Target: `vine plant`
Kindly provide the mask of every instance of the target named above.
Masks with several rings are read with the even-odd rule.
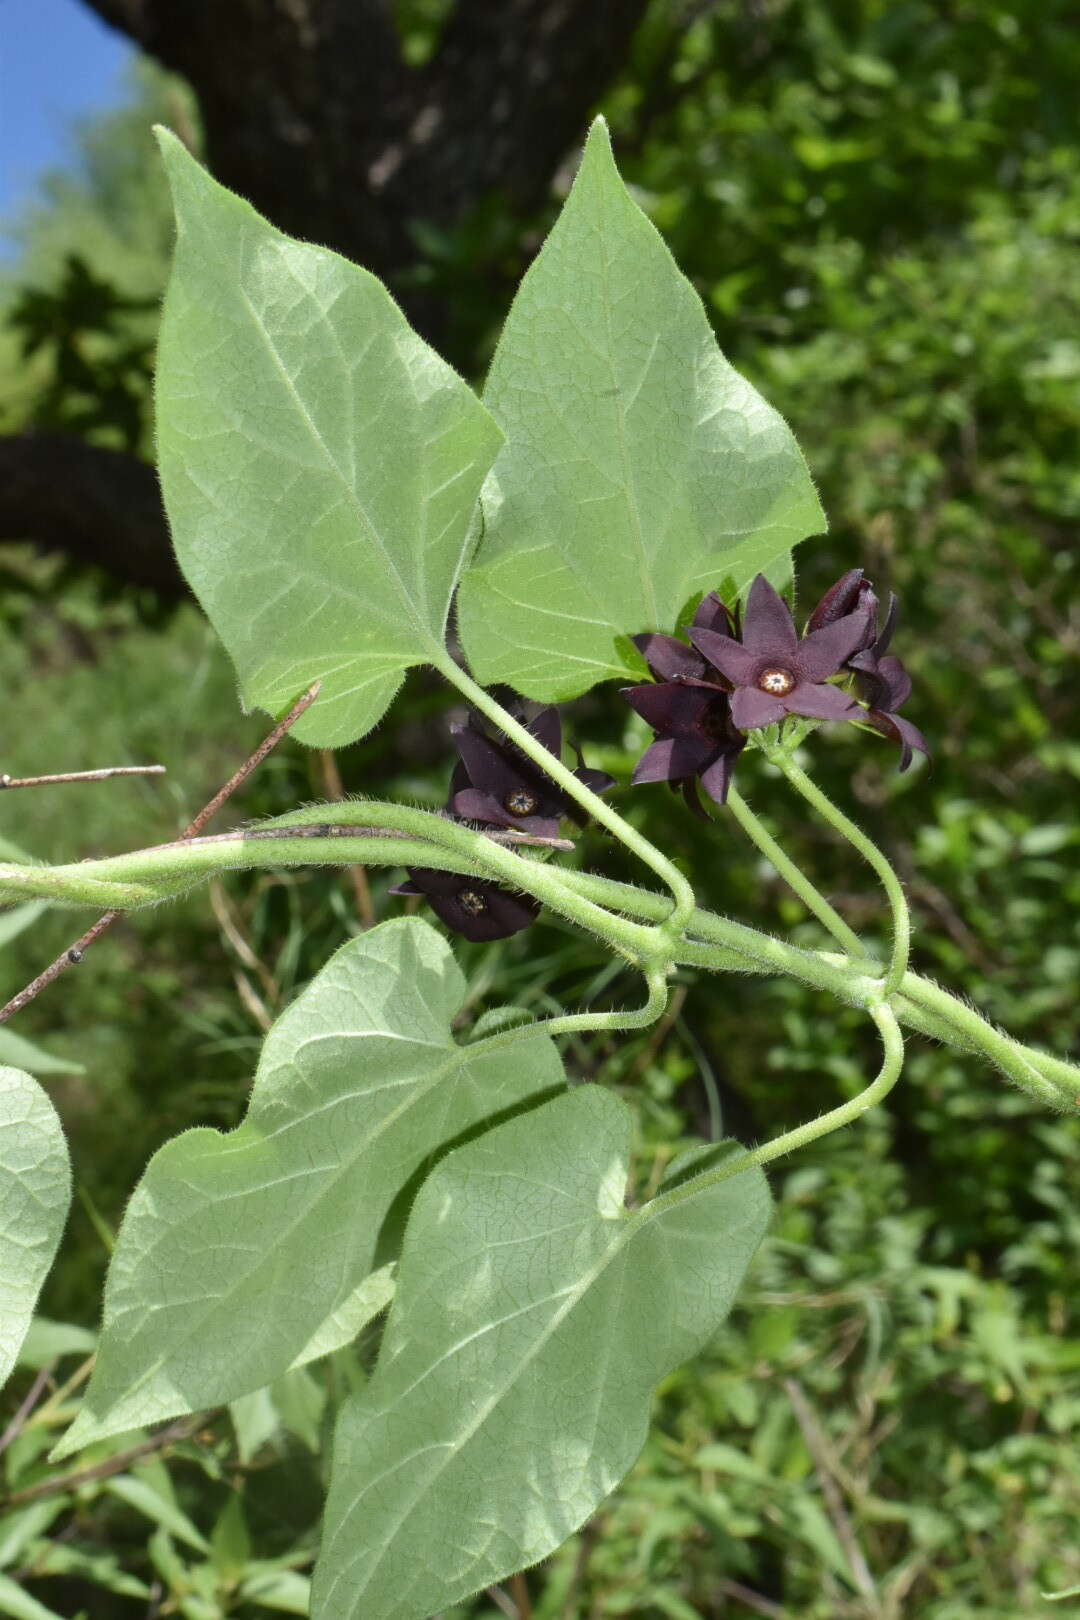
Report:
[[[927,744],[899,711],[911,684],[888,647],[894,622],[858,569],[841,578],[798,632],[785,598],[793,546],[825,525],[811,480],[788,427],[719,354],[699,300],[618,178],[604,125],[596,123],[575,185],[508,318],[481,400],[417,337],[378,280],[330,252],[288,239],[211,179],[171,134],[160,134],[179,224],[156,377],[161,477],[180,564],[235,663],[246,704],[286,718],[301,741],[328,748],[361,738],[386,714],[408,666],[431,664],[470,704],[447,814],[367,800],[313,806],[231,834],[204,836],[202,817],[175,844],[53,868],[14,860],[0,866],[0,899],[126,910],[161,902],[223,870],[338,863],[400,865],[450,931],[492,940],[527,927],[543,905],[587,931],[641,975],[641,1005],[530,1020],[508,1008],[453,1037],[465,985],[445,935],[417,916],[387,921],[345,944],[268,1033],[241,1126],[180,1134],[152,1158],[124,1216],[107,1282],[99,1353],[81,1411],[54,1457],[238,1398],[347,1342],[388,1307],[376,1370],[340,1411],[311,1606],[316,1620],[421,1620],[543,1558],[586,1519],[631,1465],[643,1441],[652,1387],[717,1332],[770,1220],[763,1165],[853,1120],[884,1097],[901,1074],[904,1026],[982,1056],[1045,1107],[1071,1108],[1080,1094],[1076,1070],[995,1030],[970,1007],[911,971],[905,894],[885,856],[815,785],[801,762],[821,723],[856,724],[900,746],[902,767]],[[568,1088],[555,1036],[642,1027],[661,1016],[677,965],[718,973],[788,974],[865,1011],[881,1036],[881,1069],[859,1096],[752,1150],[728,1142],[677,1161],[656,1196],[638,1208],[625,1202],[633,1119],[627,1106],[595,1084]],[[656,734],[633,780],[677,783],[699,814],[731,814],[834,938],[835,950],[806,950],[701,908],[688,877],[610,804],[603,773],[565,763],[558,705],[612,679]],[[31,1078],[0,1070],[0,1375],[12,1366],[65,1218],[69,1174],[57,1118]],[[891,946],[880,961],[759,823],[732,780],[745,748],[757,747],[880,879],[891,918]],[[562,863],[564,817],[598,824],[639,862],[649,886],[635,887]],[[390,1211],[406,1192],[413,1200],[402,1240],[387,1253]],[[446,640],[454,600],[464,662]]]

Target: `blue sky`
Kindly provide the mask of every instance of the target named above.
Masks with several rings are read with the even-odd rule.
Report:
[[[42,170],[69,162],[73,148],[70,133],[73,120],[117,103],[124,95],[124,69],[133,52],[123,38],[106,27],[80,0],[0,0],[0,218],[9,217],[18,204],[33,193],[35,179]]]

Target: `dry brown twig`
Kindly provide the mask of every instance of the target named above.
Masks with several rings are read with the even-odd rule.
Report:
[[[118,777],[156,775],[164,774],[166,768],[159,764],[141,766],[123,766],[19,778],[14,778],[6,773],[0,774],[0,791],[62,784],[98,782]]]
[[[315,700],[322,684],[317,681],[301,696],[281,722],[277,724],[255,751],[191,821],[179,842],[187,842],[198,837],[202,830],[233,793],[242,785]],[[70,967],[81,963],[86,951],[123,913],[119,910],[110,910],[102,915],[94,924],[0,1010],[0,1025],[4,1024]],[[57,779],[37,778],[38,782]],[[91,779],[97,779],[96,773],[91,773]],[[151,767],[156,772],[162,767]],[[122,773],[129,768],[118,768]]]

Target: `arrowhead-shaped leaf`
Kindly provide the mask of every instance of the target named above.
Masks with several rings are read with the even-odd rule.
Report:
[[[61,1124],[48,1097],[30,1076],[14,1068],[0,1066],[0,1387],[6,1381],[22,1346],[37,1299],[62,1235],[70,1200],[70,1167]]]
[[[662,1201],[632,1213],[623,1204],[633,1120],[624,1103],[595,1087],[584,1087],[449,1154],[424,1183],[410,1216],[393,1304],[375,1377],[343,1407],[336,1435],[323,1547],[315,1578],[312,1614],[319,1620],[419,1620],[545,1556],[580,1525],[632,1465],[645,1437],[651,1391],[660,1378],[701,1348],[722,1322],[769,1220],[770,1200],[762,1173],[751,1169],[665,1207]]]
[[[98,1360],[80,1415],[56,1452],[64,1456],[91,1440],[219,1403],[270,1383],[301,1358],[370,1272],[383,1222],[396,1195],[432,1154],[463,1131],[536,1093],[563,1084],[563,1068],[553,1043],[544,1035],[487,1053],[484,1042],[459,1047],[450,1026],[464,998],[465,984],[445,939],[419,918],[387,922],[344,946],[272,1028],[265,1041],[246,1118],[228,1135],[204,1127],[176,1137],[154,1156],[128,1207],[110,1266]]]
[[[686,600],[731,578],[739,585],[781,559],[795,543],[826,526],[811,480],[790,429],[719,351],[699,297],[619,178],[604,123],[598,120],[589,137],[579,175],[556,225],[519,289],[494,357],[483,399],[507,437],[483,493],[484,535],[460,590],[460,628],[471,665],[482,682],[504,681],[530,697],[556,702],[578,695],[603,678],[637,674],[617,641],[642,630],[672,631]]]
[[[378,279],[330,251],[287,238],[208,176],[174,136],[159,133],[177,216],[178,240],[165,307],[157,371],[157,416],[162,486],[180,565],[235,662],[246,701],[277,714],[317,677],[324,683],[319,701],[294,729],[303,740],[326,746],[345,744],[370,730],[386,709],[407,668],[441,650],[449,604],[468,550],[478,491],[502,437],[471,390],[413,331]]]

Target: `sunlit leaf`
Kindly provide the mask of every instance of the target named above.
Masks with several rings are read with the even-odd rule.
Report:
[[[645,1438],[651,1390],[666,1373],[701,1349],[723,1321],[769,1220],[770,1200],[762,1174],[751,1169],[695,1193],[689,1181],[666,1207],[661,1200],[631,1213],[624,1204],[632,1125],[630,1110],[612,1095],[589,1085],[494,1130],[448,1156],[423,1184],[410,1219],[380,1359],[371,1382],[345,1404],[336,1434],[322,1554],[316,1571],[312,1611],[317,1620],[418,1620],[546,1556],[580,1525],[630,1468]]]
[[[14,1068],[0,1066],[0,1386],[6,1380],[19,1355],[40,1289],[51,1265],[65,1224],[70,1201],[71,1183],[67,1150],[59,1119],[48,1097],[29,1075]]]
[[[825,524],[803,457],[784,421],[725,360],[713,337],[700,299],[618,177],[604,123],[592,128],[577,180],[558,221],[518,291],[493,361],[483,398],[508,439],[483,490],[484,536],[460,592],[460,630],[473,671],[484,683],[503,681],[531,697],[556,702],[579,694],[601,679],[637,674],[624,638],[643,630],[673,631],[684,602],[729,577],[740,587],[760,570],[782,568],[789,548]]]
[[[328,250],[291,240],[210,178],[173,135],[159,132],[177,215],[178,246],[166,300],[157,370],[157,423],[162,486],[180,565],[234,661],[246,701],[277,714],[317,677],[324,683],[320,699],[295,728],[295,735],[324,747],[346,743],[371,730],[389,704],[407,668],[441,650],[450,601],[467,554],[478,490],[501,441],[498,430],[469,387],[414,333],[378,278]]]
[[[562,1084],[563,1070],[553,1043],[541,1034],[488,1054],[484,1043],[457,1045],[450,1026],[465,996],[464,980],[444,939],[420,918],[390,921],[345,945],[267,1035],[244,1123],[227,1135],[204,1127],[176,1137],[154,1156],[127,1209],[110,1268],[98,1360],[81,1412],[56,1453],[63,1456],[94,1439],[223,1402],[271,1383],[304,1357],[315,1333],[334,1334],[327,1321],[350,1302],[372,1269],[381,1230],[396,1196],[438,1149],[467,1129],[534,1094]]]

